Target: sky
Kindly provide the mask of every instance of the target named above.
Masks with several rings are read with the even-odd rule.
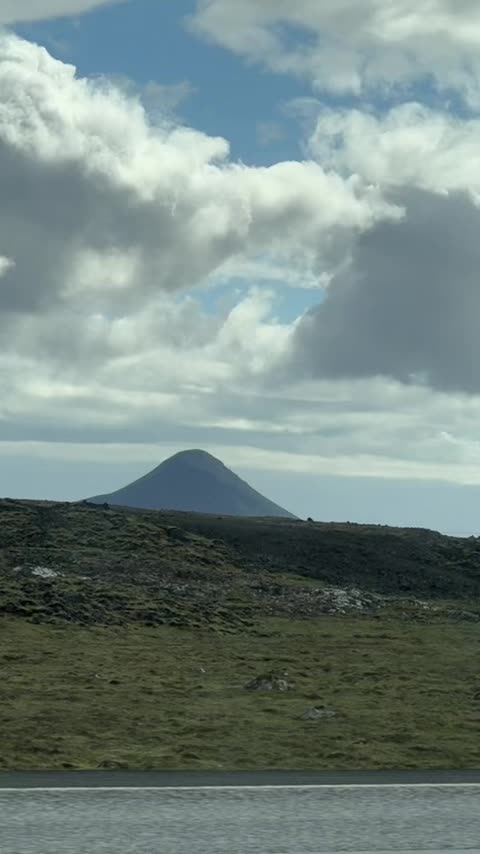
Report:
[[[117,489],[180,450],[199,447],[211,452],[273,500],[302,517],[424,527],[465,535],[480,532],[480,6],[473,0],[173,0],[0,0],[0,495],[72,500]]]

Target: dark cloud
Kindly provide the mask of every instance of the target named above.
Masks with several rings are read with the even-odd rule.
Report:
[[[383,375],[405,383],[423,381],[435,389],[480,392],[480,211],[466,194],[442,195],[410,189],[397,194],[393,201],[404,206],[406,212],[403,220],[397,223],[380,223],[360,238],[354,253],[351,267],[333,283],[323,304],[308,313],[298,327],[294,341],[293,365],[296,373],[309,376],[335,378],[356,378]]]

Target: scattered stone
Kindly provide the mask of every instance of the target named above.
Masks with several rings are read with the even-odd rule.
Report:
[[[321,596],[326,612],[330,614],[343,615],[354,612],[362,612],[372,607],[375,597],[354,588],[350,589],[345,589],[331,588],[325,590]]]
[[[26,573],[26,574],[45,579],[51,579],[61,577],[62,573],[49,567],[43,566],[25,566],[20,565],[13,567],[11,571],[15,574]]]
[[[50,579],[59,577],[60,573],[48,567],[40,566],[36,566],[31,570],[31,574],[34,576],[45,579]]]
[[[303,720],[310,721],[314,721],[326,720],[335,718],[337,714],[335,710],[327,708],[324,706],[319,706],[317,707],[313,707],[306,710],[303,715]]]
[[[295,683],[289,680],[287,671],[283,671],[282,673],[276,674],[272,672],[260,675],[249,682],[245,686],[246,690],[261,692],[286,692],[295,688]]]

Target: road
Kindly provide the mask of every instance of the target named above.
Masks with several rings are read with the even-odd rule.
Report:
[[[174,854],[304,854],[423,854],[480,854],[480,774],[294,774],[290,773],[236,774],[203,773],[87,774],[30,774],[4,775],[0,798],[0,854]]]
[[[0,772],[0,789],[91,788],[199,788],[260,787],[351,786],[480,785],[480,770],[458,771],[361,771],[357,772],[343,771],[336,772],[294,771],[238,771],[234,772],[212,771],[63,771]]]

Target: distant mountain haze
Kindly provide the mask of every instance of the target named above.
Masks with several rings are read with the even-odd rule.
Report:
[[[220,460],[202,450],[190,450],[176,454],[136,481],[112,493],[96,496],[88,500],[95,504],[108,503],[113,505],[147,509],[158,509],[249,517],[276,517],[295,518],[291,513],[266,498],[224,465]]]

